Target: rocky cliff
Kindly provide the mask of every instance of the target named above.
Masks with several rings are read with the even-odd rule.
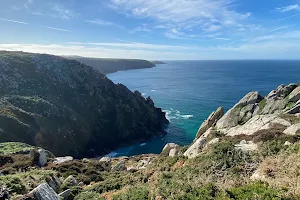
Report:
[[[215,136],[234,138],[242,143],[235,145],[242,150],[257,150],[259,140],[268,140],[268,138],[278,137],[286,135],[295,135],[300,134],[300,83],[295,84],[281,85],[276,89],[270,92],[267,96],[263,97],[257,92],[250,92],[229,110],[224,114],[223,108],[219,108],[208,117],[208,119],[203,122],[199,129],[193,144],[185,153],[186,156],[195,158],[210,141],[216,142],[220,139]]]
[[[0,194],[7,198],[11,195],[15,199],[45,200],[61,198],[71,200],[99,199],[103,200],[146,199],[190,200],[194,199],[209,200],[248,200],[252,199],[281,200],[300,200],[300,194],[300,125],[299,107],[300,91],[300,84],[291,84],[286,86],[282,85],[263,98],[258,92],[251,92],[243,98],[231,109],[224,114],[224,110],[220,107],[205,120],[200,127],[194,142],[190,145],[182,147],[173,143],[166,144],[160,155],[141,155],[130,157],[110,158],[104,157],[99,160],[93,159],[84,159],[76,160],[69,156],[65,157],[55,157],[48,151],[19,143],[0,143],[0,185]],[[48,194],[47,199],[44,194]]]
[[[11,141],[17,141],[43,147],[57,155],[90,156],[100,155],[120,146],[140,140],[147,139],[164,132],[164,126],[168,123],[162,110],[155,107],[153,102],[150,98],[144,99],[139,92],[132,92],[121,84],[116,85],[105,76],[94,69],[77,61],[50,55],[33,54],[20,52],[10,52],[0,51],[0,142]]]
[[[128,70],[133,69],[137,69],[150,68],[155,67],[155,63],[147,61],[148,60],[132,59],[116,59],[104,58],[106,59],[100,58],[96,58],[80,57],[76,56],[74,57],[66,57],[72,59],[73,59],[90,66],[104,74],[112,73],[114,72]]]

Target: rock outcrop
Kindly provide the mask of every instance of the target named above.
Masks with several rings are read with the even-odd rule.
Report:
[[[207,143],[206,139],[204,138],[200,138],[198,139],[184,152],[184,156],[188,157],[189,158],[193,158],[197,156],[198,156],[199,152],[200,154],[203,148],[204,148]]]
[[[33,195],[36,200],[60,200],[60,198],[55,192],[47,183],[44,183],[40,185],[32,191],[29,193]]]
[[[180,146],[174,143],[169,143],[165,145],[161,153],[161,155],[175,157],[173,156],[178,155],[179,151],[179,148]]]
[[[259,92],[250,92],[244,97],[217,122],[216,127],[219,129],[234,127],[238,125],[243,123],[248,120],[257,112],[259,108],[258,104],[263,98],[262,96],[257,93]]]
[[[203,134],[210,128],[215,125],[218,120],[222,117],[223,117],[224,113],[224,111],[223,107],[219,107],[216,111],[211,113],[207,119],[203,122],[199,129],[197,133],[196,138],[195,140],[202,136],[202,134]]]
[[[183,154],[189,158],[193,158],[199,155],[205,146],[205,150],[210,146],[219,142],[220,138],[213,138],[217,134],[213,134],[214,132],[221,136],[241,138],[261,137],[259,136],[266,133],[266,137],[271,137],[270,134],[280,134],[293,135],[300,134],[300,99],[300,85],[298,82],[297,84],[281,85],[276,89],[270,92],[266,97],[262,97],[258,92],[250,92],[229,110],[223,116],[223,109],[219,108],[216,112],[214,112],[204,121],[200,127],[193,144],[188,149],[188,150]],[[241,139],[235,143],[235,149],[247,152],[255,151],[259,146],[254,141]]]
[[[91,67],[77,61],[51,55],[0,51],[0,130],[1,135],[0,142],[17,141],[44,148],[59,156],[71,155],[75,157],[90,157],[102,155],[118,147],[163,134],[165,126],[168,122],[161,109],[155,107],[150,97],[146,99],[138,92],[132,92],[122,84],[115,84],[104,75]]]

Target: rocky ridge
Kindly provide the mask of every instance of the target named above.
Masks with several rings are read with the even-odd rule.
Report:
[[[2,188],[3,195],[11,195],[26,199],[29,195],[31,199],[38,199],[38,192],[51,194],[53,200],[58,197],[79,200],[88,199],[112,199],[116,200],[127,199],[208,199],[227,200],[270,199],[283,199],[296,200],[300,198],[299,180],[300,156],[300,119],[298,107],[299,103],[299,83],[280,86],[265,97],[260,96],[258,92],[250,92],[231,109],[225,113],[221,107],[214,112],[203,122],[193,143],[185,147],[181,147],[174,143],[166,144],[160,155],[142,155],[130,157],[110,158],[104,157],[99,160],[92,159],[72,160],[56,163],[54,158],[46,154],[47,163],[41,167],[39,157],[43,156],[42,149],[31,149],[32,153],[19,155],[13,154],[0,155],[1,164],[0,169],[0,183],[6,186]],[[7,181],[17,177],[21,177],[16,183],[18,187],[11,186]],[[21,164],[17,161],[23,157],[32,161]],[[14,149],[20,149],[18,145],[14,145]],[[36,183],[30,184],[33,178]],[[12,150],[6,152],[17,152]],[[27,173],[31,174],[29,179]],[[43,200],[48,198],[39,198]]]
[[[155,107],[151,97],[145,99],[138,91],[132,92],[122,84],[115,84],[104,75],[90,67],[77,61],[50,55],[0,51],[0,142],[17,141],[45,148],[57,155],[70,155],[78,157],[101,155],[115,148],[141,140],[148,139],[156,135],[164,134],[164,127],[168,123],[162,110]]]

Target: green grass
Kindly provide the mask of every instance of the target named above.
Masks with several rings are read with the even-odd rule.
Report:
[[[13,154],[18,153],[24,151],[29,151],[33,149],[34,149],[34,147],[24,143],[14,142],[8,142],[4,143],[0,143],[0,154]]]
[[[115,200],[144,200],[151,199],[150,196],[149,188],[146,186],[135,186],[137,187],[132,187],[125,191],[120,193],[121,194],[113,195],[112,199]]]
[[[37,170],[32,170],[30,171],[13,174],[4,176],[0,176],[0,185],[6,185],[8,188],[12,190],[12,193],[20,194],[24,194],[30,191],[36,187],[40,184],[45,181],[46,177],[50,176],[51,175],[56,174],[56,172],[47,170],[39,169],[35,169]]]
[[[259,102],[259,110],[262,111],[266,105],[266,101],[268,100],[264,99],[263,100]]]
[[[74,200],[105,200],[105,198],[100,196],[100,194],[99,193],[91,192],[85,192],[81,193],[74,198]]]

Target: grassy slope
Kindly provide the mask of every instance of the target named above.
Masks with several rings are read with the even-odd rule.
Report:
[[[28,175],[31,174],[37,185],[44,178],[53,174],[57,174],[66,178],[70,174],[74,175],[79,181],[83,181],[85,185],[83,188],[73,187],[70,189],[74,192],[74,196],[79,195],[74,199],[81,200],[87,198],[92,199],[192,199],[240,199],[244,200],[253,199],[299,199],[300,195],[299,187],[300,149],[300,143],[297,142],[289,147],[284,146],[285,139],[278,138],[260,143],[259,151],[252,153],[244,153],[234,149],[233,142],[224,137],[218,145],[208,147],[200,156],[193,159],[188,159],[184,157],[166,157],[162,155],[157,155],[153,162],[147,169],[134,172],[105,172],[100,169],[97,161],[93,161],[86,163],[78,160],[60,165],[50,165],[42,169],[26,170],[22,173],[16,173],[12,171],[6,176],[0,178],[0,184],[8,183],[14,180],[14,190],[21,194],[29,191],[28,184],[33,179]],[[265,177],[264,181],[252,181],[250,178],[256,169],[261,170]],[[143,156],[138,157],[133,157],[126,161],[127,166],[136,164]],[[6,164],[6,167],[0,169],[15,167],[10,164]],[[123,158],[119,158],[113,161],[114,164]]]

